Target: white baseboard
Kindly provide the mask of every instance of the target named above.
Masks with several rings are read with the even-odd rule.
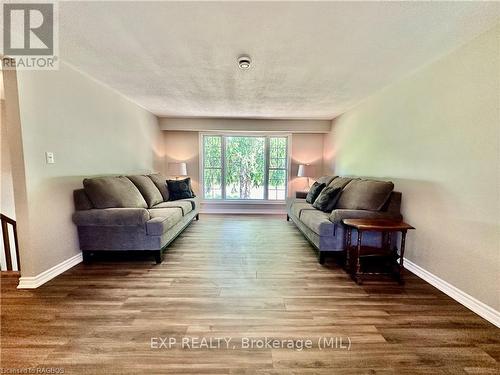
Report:
[[[83,261],[82,253],[79,253],[74,256],[41,273],[36,276],[30,277],[25,277],[21,276],[19,280],[18,289],[33,289],[38,287],[52,279],[62,273]]]
[[[461,304],[468,308],[483,318],[500,328],[500,312],[487,305],[466,293],[440,278],[405,258],[404,262],[405,268],[421,278]]]

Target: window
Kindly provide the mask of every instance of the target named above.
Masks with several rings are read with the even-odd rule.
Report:
[[[287,193],[288,171],[288,136],[234,135],[202,135],[202,160],[203,193],[205,199],[246,200],[285,200]]]
[[[203,165],[204,187],[204,197],[207,199],[222,199],[222,137],[211,137],[204,137],[203,148]]]
[[[268,191],[268,199],[277,200],[284,200],[286,196],[288,155],[287,150],[287,138],[281,137],[269,137],[269,146]]]

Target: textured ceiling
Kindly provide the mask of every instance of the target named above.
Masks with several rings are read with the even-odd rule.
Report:
[[[499,21],[499,3],[467,2],[267,2],[61,2],[60,7],[60,54],[62,59],[118,91],[159,116],[238,117],[267,118],[333,118],[371,94],[464,43]],[[248,53],[254,62],[250,70],[244,72],[237,67],[236,60],[241,53]]]

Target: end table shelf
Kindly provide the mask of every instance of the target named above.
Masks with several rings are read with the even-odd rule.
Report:
[[[402,274],[404,267],[404,254],[407,230],[416,229],[405,222],[381,219],[344,219],[343,223],[346,227],[346,268],[358,285],[361,284],[363,276],[370,275],[395,275],[401,285],[404,282]],[[385,258],[389,263],[389,268],[396,268],[397,272],[364,272],[362,266],[363,260],[369,258]],[[364,246],[362,246],[363,232],[380,232],[382,235],[382,243],[380,248]],[[399,255],[396,245],[391,247],[391,234],[395,232],[401,232],[401,242]],[[357,232],[357,244],[352,246],[352,232],[354,228]]]

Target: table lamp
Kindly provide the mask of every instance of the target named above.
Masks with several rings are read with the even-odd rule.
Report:
[[[307,177],[307,186],[308,190],[310,188],[309,179],[310,177],[314,177],[314,167],[309,164],[300,164],[299,163],[297,176],[300,177]]]
[[[170,163],[169,161],[168,166],[168,175],[173,176],[177,179],[182,176],[187,176],[187,167],[185,162],[180,162]]]

